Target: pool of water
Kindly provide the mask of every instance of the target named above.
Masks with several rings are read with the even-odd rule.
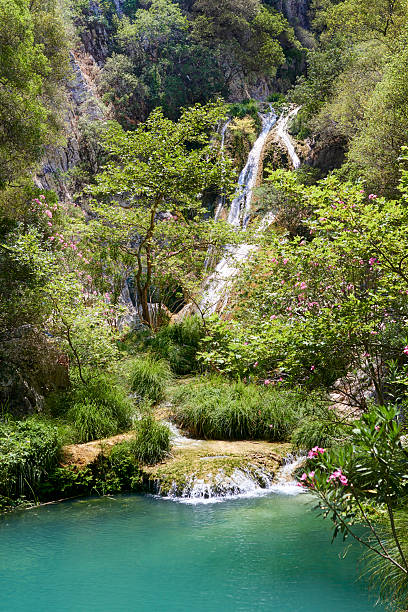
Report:
[[[306,494],[295,497],[275,494],[264,497],[234,500],[210,505],[189,505],[143,496],[125,496],[80,500],[8,515],[0,519],[0,610],[5,611],[51,611],[224,612],[367,612],[375,609],[375,599],[369,597],[366,586],[357,580],[359,546],[353,546],[345,559],[340,558],[341,543],[330,544],[330,526],[312,511],[314,503]]]

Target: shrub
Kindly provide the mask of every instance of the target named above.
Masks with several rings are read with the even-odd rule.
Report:
[[[150,414],[139,421],[136,430],[136,435],[134,439],[127,442],[128,446],[132,453],[136,461],[145,464],[154,464],[160,461],[169,453],[170,447],[170,431],[168,427],[158,422]]]
[[[81,442],[85,442],[114,435],[118,430],[118,425],[110,411],[106,407],[99,405],[94,401],[84,400],[85,401],[76,403],[70,409],[67,414],[68,418],[73,424]]]
[[[134,360],[131,371],[131,389],[141,398],[148,399],[155,403],[159,402],[164,398],[166,386],[170,383],[172,377],[169,365],[165,360],[158,360],[150,356],[144,356]]]
[[[31,499],[36,496],[36,488],[58,461],[60,449],[57,428],[43,422],[39,422],[34,419],[29,419],[25,421],[4,423],[0,424],[0,506],[22,495],[28,495]]]
[[[73,387],[68,393],[52,394],[47,401],[48,408],[53,416],[66,419],[74,425],[78,435],[77,441],[83,442],[115,434],[131,427],[133,409],[132,402],[126,391],[111,374],[98,374],[85,385],[78,381],[74,381]]]
[[[246,439],[262,439],[272,441],[288,441],[303,412],[308,401],[297,391],[263,388],[253,384],[246,385],[242,382],[229,383],[219,377],[200,379],[174,392],[175,419],[180,426],[188,430],[193,436],[202,438],[239,440]]]
[[[335,411],[331,409],[323,402],[312,407],[312,410],[307,410],[304,418],[295,429],[292,434],[291,440],[294,446],[300,449],[308,450],[316,446],[327,448],[343,445],[347,442],[352,430],[351,426],[340,419]]]
[[[180,322],[166,326],[160,329],[156,335],[151,339],[149,344],[154,355],[158,357],[164,358],[168,361],[173,372],[180,375],[184,375],[197,371],[199,367],[196,356],[202,339],[204,335],[204,329],[202,320],[199,316],[195,315],[190,317],[187,317]]]

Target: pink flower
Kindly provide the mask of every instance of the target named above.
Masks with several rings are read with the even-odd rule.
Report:
[[[303,481],[307,480],[307,474],[305,473],[304,472],[300,478],[301,481]]]
[[[376,199],[378,196],[375,194],[369,194],[368,198],[371,200]]]
[[[315,366],[313,364],[310,369],[312,372],[315,370]]]
[[[47,223],[49,227],[52,227],[52,223],[50,222]]]
[[[54,236],[50,236],[49,239],[51,241],[55,240],[55,237]]]
[[[257,367],[259,362],[257,360],[253,365],[253,367]]]
[[[375,428],[376,431],[379,431],[380,430],[380,426],[378,425],[376,425]]]
[[[407,355],[408,355],[408,346],[405,346],[403,350],[403,353]]]
[[[45,214],[50,218],[52,218],[52,213],[51,211],[47,209],[46,211],[45,209]]]
[[[271,315],[270,319],[273,320],[277,318],[277,315]]]
[[[347,486],[348,484],[348,480],[346,476],[342,475],[339,478],[340,481],[342,485]]]
[[[264,383],[265,385],[269,385],[271,382],[271,380],[267,379],[265,379]]]
[[[289,259],[285,258],[283,260],[283,264],[286,265],[289,261]]]
[[[307,284],[305,282],[301,282],[300,284],[300,288],[302,289],[306,289],[307,288]]]
[[[315,471],[311,471],[308,475],[309,478],[313,478],[315,475]]]

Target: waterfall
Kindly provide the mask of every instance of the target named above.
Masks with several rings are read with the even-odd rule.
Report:
[[[275,111],[271,108],[270,112],[262,117],[262,130],[252,149],[249,154],[247,162],[239,177],[238,183],[239,187],[238,193],[231,204],[228,221],[232,226],[239,227],[246,231],[250,217],[253,191],[256,185],[260,165],[267,138],[277,120]],[[229,283],[237,272],[238,266],[247,259],[251,251],[255,249],[255,245],[242,244],[238,246],[230,246],[226,247],[224,256],[217,265],[212,275],[207,279],[207,283],[200,306],[201,311],[207,315],[223,311],[227,304],[229,296]],[[282,115],[277,124],[277,138],[286,147],[294,169],[300,167],[300,161],[287,130],[289,122],[294,118],[301,107],[297,107],[289,112],[286,116]],[[261,223],[255,235],[259,234],[266,229],[274,220],[274,213],[268,213]]]
[[[291,120],[295,118],[301,107],[297,107],[290,112],[286,117],[282,115],[279,120],[277,124],[277,138],[283,143],[287,150],[291,160],[294,169],[299,168],[301,162],[296,152],[288,131],[288,125]]]
[[[262,121],[262,130],[249,154],[247,162],[239,177],[238,184],[238,194],[234,199],[231,204],[228,221],[231,225],[245,229],[248,224],[250,216],[253,190],[255,188],[260,164],[267,138],[272,128],[276,122],[276,116],[275,111],[271,108],[270,112],[265,115],[261,115]]]
[[[230,123],[231,123],[231,119],[228,119],[222,127],[221,132],[221,144],[220,148],[221,152],[221,158],[224,159],[225,141],[226,132]],[[223,194],[219,197],[219,201],[215,213],[214,218],[217,222],[225,205],[225,194]]]

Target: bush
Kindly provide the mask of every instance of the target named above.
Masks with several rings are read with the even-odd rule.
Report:
[[[335,412],[323,405],[314,409],[313,414],[308,415],[293,432],[291,439],[292,443],[296,448],[308,450],[316,446],[327,448],[343,445],[348,441],[352,428],[344,422],[340,422]]]
[[[118,423],[110,412],[106,407],[99,405],[93,401],[87,400],[74,404],[67,414],[68,418],[73,424],[81,442],[85,442],[114,435],[118,430]]]
[[[181,322],[169,325],[160,329],[156,335],[150,341],[150,346],[153,353],[158,357],[164,358],[168,361],[173,372],[180,375],[192,373],[197,371],[199,367],[196,356],[202,339],[204,335],[204,329],[202,320],[199,316],[195,315],[193,316],[184,318]]]
[[[36,489],[40,482],[44,480],[48,473],[58,462],[60,449],[60,445],[56,428],[48,424],[31,419],[25,421],[4,423],[0,424],[0,507],[21,496],[26,495],[32,499],[36,497]]]
[[[150,414],[139,421],[136,430],[136,435],[134,439],[126,442],[136,461],[145,464],[154,464],[164,459],[169,452],[170,448],[170,431],[168,427],[158,422]]]
[[[229,383],[219,377],[203,378],[179,389],[174,393],[175,419],[180,426],[188,430],[191,435],[199,438],[237,440],[250,439],[262,439],[272,441],[287,441],[302,415],[308,402],[299,392],[259,387],[253,384],[247,385],[241,382]]]
[[[73,387],[68,393],[52,394],[47,401],[47,407],[53,416],[66,419],[73,424],[78,434],[77,442],[83,442],[118,433],[131,427],[132,422],[133,408],[132,402],[126,391],[111,374],[98,374],[85,385],[75,380]]]
[[[166,386],[171,382],[172,377],[169,365],[165,360],[158,360],[150,356],[144,356],[134,360],[131,371],[131,389],[141,398],[150,400],[155,403],[160,401],[164,398]]]

